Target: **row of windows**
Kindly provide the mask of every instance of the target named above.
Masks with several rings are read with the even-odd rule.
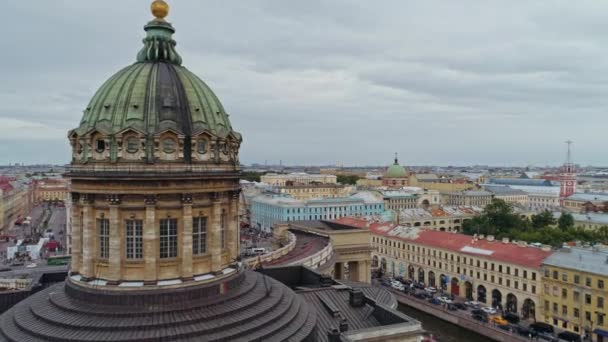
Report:
[[[159,252],[160,258],[174,258],[178,256],[178,220],[174,218],[160,219],[159,232]],[[125,250],[127,259],[143,259],[143,220],[125,220]],[[207,217],[194,217],[192,231],[192,251],[193,255],[201,255],[207,253]],[[109,244],[110,236],[110,228],[109,219],[98,219],[97,223],[99,255],[100,259],[108,259],[110,252]],[[220,218],[220,240],[221,248],[225,248],[226,242],[226,230],[227,218],[226,211],[222,209],[222,214]]]
[[[454,261],[455,258],[453,254],[446,252],[438,251],[433,249],[412,245],[392,240],[384,239],[378,237],[372,236],[372,242],[409,251],[416,252],[423,255],[424,254],[442,259]],[[498,264],[498,268],[494,263],[483,261],[483,269],[488,270],[488,266],[491,271],[496,271],[497,269],[499,273],[504,273],[508,275],[513,275],[518,277],[520,272],[518,268],[513,267],[513,274],[510,266],[503,267],[503,265]],[[468,258],[469,265],[473,266],[475,263],[478,268],[482,268],[482,263],[478,258],[475,262],[472,257]],[[528,274],[527,270],[522,270],[522,278],[528,278]],[[536,280],[536,272],[531,272],[531,280]],[[461,263],[461,257],[457,255],[456,258],[456,262]],[[467,257],[463,257],[462,261],[465,265],[467,262]]]
[[[550,277],[552,274],[552,278],[556,280],[559,280],[559,272],[555,270],[551,273],[549,269],[545,269],[545,277]],[[604,289],[604,280],[602,279],[597,279],[596,286],[600,289]],[[590,287],[592,287],[592,278],[590,277],[585,277],[585,286]],[[576,274],[575,274],[573,278],[574,283],[577,284],[581,284],[581,279],[580,275]],[[561,280],[565,282],[568,282],[569,278],[568,273],[562,273],[561,276]]]
[[[553,286],[551,291],[549,284],[545,284],[545,294],[550,295],[556,297],[560,296],[560,292],[558,286]],[[573,302],[579,302],[581,298],[581,294],[578,290],[573,290],[572,292]],[[596,308],[604,308],[604,298],[600,296],[596,296]],[[587,305],[592,305],[592,294],[584,294],[584,303]],[[561,296],[564,300],[568,298],[568,288],[561,288]]]
[[[547,300],[545,300],[544,304],[544,308],[548,313],[552,309],[553,314],[558,315],[560,314],[567,317],[570,313],[568,306],[564,305],[561,306],[561,313],[559,310],[559,304],[554,302],[552,304]],[[604,318],[605,314],[600,312],[596,312],[596,318],[595,323],[598,325],[604,325]],[[574,318],[580,318],[580,308],[573,308],[571,312]],[[592,320],[591,311],[585,311],[585,321],[589,322]]]

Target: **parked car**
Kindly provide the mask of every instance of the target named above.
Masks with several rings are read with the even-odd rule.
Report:
[[[442,304],[441,301],[437,300],[439,299],[434,298],[430,298],[429,301],[432,304],[436,305],[440,305]]]
[[[490,319],[493,322],[498,325],[508,325],[509,322],[507,320],[500,316],[491,316]]]
[[[384,286],[390,286],[391,284],[389,280],[387,279],[382,279],[380,283]]]
[[[536,322],[531,324],[530,324],[529,328],[539,333],[546,333],[553,334],[554,332],[554,327],[551,325],[546,323],[540,322]]]
[[[532,336],[530,337],[536,338],[538,334],[537,332],[531,329],[529,329],[523,326],[517,326],[517,333],[522,336],[527,337]]]
[[[466,310],[467,308],[467,306],[463,303],[459,302],[456,302],[452,304],[460,310]]]
[[[399,291],[403,291],[405,290],[405,286],[402,283],[398,282],[393,282],[391,285],[392,288]]]
[[[437,292],[437,289],[434,287],[428,287],[424,289],[427,292],[433,294]]]
[[[482,310],[488,314],[492,315],[497,313],[496,309],[489,307],[484,307],[480,309]]]
[[[488,318],[487,315],[473,314],[472,317],[473,319],[486,323],[488,322]]]
[[[558,334],[557,333],[557,337],[562,340],[570,342],[581,342],[581,336],[578,334],[572,332],[566,331],[564,331]]]
[[[476,301],[467,301],[466,300],[465,305],[472,308],[479,308],[481,305],[481,303]]]
[[[422,282],[414,282],[414,287],[418,289],[423,289],[425,288],[425,284]]]
[[[511,312],[507,312],[503,314],[503,318],[507,320],[509,322],[513,324],[518,324],[520,321],[520,317],[516,314]]]
[[[539,340],[543,341],[556,342],[560,342],[560,340],[552,334],[548,333],[538,333],[537,338]]]
[[[440,302],[447,304],[451,304],[453,301],[447,297],[445,296],[441,296],[437,298]]]
[[[472,315],[486,315],[487,317],[487,313],[484,311],[480,309],[473,309],[471,312]]]
[[[415,293],[414,296],[415,297],[419,299],[426,299],[426,295],[423,293]]]
[[[447,309],[450,311],[457,311],[460,309],[455,305],[450,303],[450,304],[447,305]]]

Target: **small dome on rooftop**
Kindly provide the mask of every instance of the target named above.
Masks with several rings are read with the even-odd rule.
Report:
[[[395,156],[394,164],[388,167],[388,168],[385,174],[385,178],[407,178],[408,174],[405,168],[404,167],[399,165],[397,156]]]

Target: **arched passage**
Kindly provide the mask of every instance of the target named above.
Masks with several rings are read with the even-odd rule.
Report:
[[[418,280],[420,283],[424,283],[425,281],[425,274],[423,269],[421,268],[419,268],[418,271]]]
[[[501,308],[502,306],[502,295],[500,291],[496,289],[495,288],[492,292],[492,303],[491,301],[492,307],[497,307]]]
[[[477,301],[484,303],[486,303],[487,298],[486,300],[487,295],[486,293],[486,289],[483,285],[479,285],[477,288]]]
[[[467,281],[465,283],[465,298],[469,300],[473,300],[473,286],[471,282]]]
[[[379,261],[378,256],[376,256],[374,255],[372,259],[372,267],[378,267],[379,265]]]
[[[444,291],[447,291],[447,287],[448,277],[443,274],[441,274],[440,277],[440,289]]]
[[[380,266],[384,274],[385,272],[386,274],[387,266],[387,262],[385,258],[381,258]]]
[[[458,278],[454,277],[451,280],[451,284],[450,293],[454,295],[455,296],[460,296],[460,290]]]
[[[415,278],[415,270],[414,266],[410,265],[408,268],[408,278],[414,280]]]
[[[429,203],[428,199],[424,199],[422,202],[422,207],[426,209],[430,206],[430,201]]]
[[[394,276],[395,276],[395,270],[396,272],[395,265],[395,261],[393,261],[395,260],[391,261],[391,275]]]
[[[442,231],[446,231],[446,228],[444,227],[440,227],[439,230]]]
[[[507,312],[510,312],[517,313],[517,299],[515,295],[511,293],[509,293],[506,297],[506,306],[505,308]]]
[[[429,271],[428,274],[428,282],[429,286],[434,287],[436,287],[435,277],[435,273],[433,271]]]
[[[528,298],[524,300],[522,307],[522,315],[523,319],[535,319],[535,303],[530,299]]]

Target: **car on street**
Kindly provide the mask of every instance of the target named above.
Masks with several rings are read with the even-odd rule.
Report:
[[[554,327],[551,325],[546,323],[540,322],[535,322],[531,324],[530,323],[529,328],[539,333],[547,333],[552,335],[554,332]]]
[[[493,322],[498,325],[508,325],[509,323],[507,320],[500,316],[491,316],[490,319]]]
[[[478,321],[484,322],[488,322],[488,318],[487,315],[475,314],[474,315],[473,313],[472,318]]]
[[[28,264],[24,267],[29,268],[33,268],[37,267],[37,264],[33,263],[29,263],[31,264]]]
[[[548,333],[538,333],[537,338],[538,340],[552,342],[560,342],[560,339],[559,339],[552,334]]]
[[[476,301],[466,301],[464,304],[469,307],[474,308],[479,308],[481,305],[481,303]]]
[[[441,303],[447,304],[451,304],[453,301],[447,297],[445,296],[441,296],[437,298]]]
[[[482,307],[481,310],[482,310],[488,314],[492,315],[497,313],[496,309],[489,307]]]
[[[513,324],[518,324],[520,321],[520,317],[516,314],[511,312],[507,312],[503,314],[503,318],[507,320],[509,322]]]
[[[454,304],[448,304],[447,307],[448,310],[451,311],[457,311],[460,309]]]
[[[391,284],[389,280],[387,279],[382,279],[381,282],[382,285],[385,286],[391,286]]]
[[[418,289],[423,289],[425,288],[425,284],[422,282],[414,282],[414,287]]]
[[[396,290],[401,291],[402,291],[406,288],[405,287],[401,282],[397,281],[393,281],[391,284],[391,287]]]
[[[518,334],[525,337],[529,337],[536,338],[536,337],[538,334],[537,332],[533,330],[523,326],[520,326],[518,325],[516,330]]]
[[[442,302],[435,298],[430,298],[429,301],[432,304],[437,305],[441,305],[442,303]]]
[[[459,302],[456,302],[452,304],[460,310],[466,310],[467,308],[467,306],[463,303]]]
[[[437,289],[434,287],[428,287],[424,289],[427,292],[433,294],[437,292]]]
[[[558,334],[557,333],[557,337],[562,340],[570,342],[581,342],[582,340],[580,335],[573,332],[568,331],[564,331]]]

